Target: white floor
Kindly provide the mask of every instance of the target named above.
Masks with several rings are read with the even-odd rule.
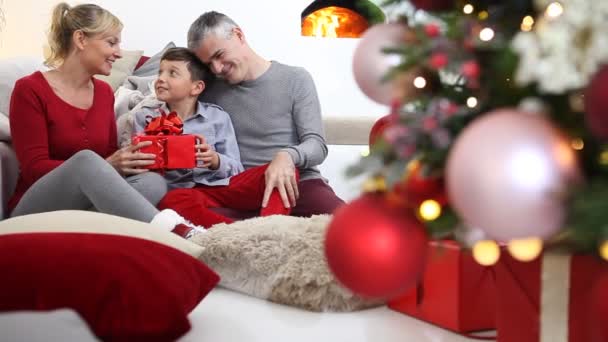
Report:
[[[215,288],[190,315],[193,328],[180,342],[200,342],[204,341],[223,342],[241,341],[252,342],[291,341],[314,342],[330,341],[335,342],[364,342],[405,342],[476,341],[401,314],[384,307],[371,309],[352,313],[315,313],[277,304],[240,294],[220,288]]]

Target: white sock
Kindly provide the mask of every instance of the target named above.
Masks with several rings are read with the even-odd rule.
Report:
[[[164,209],[155,215],[150,223],[154,226],[166,231],[171,231],[179,224],[185,223],[186,221],[185,219],[172,209]]]

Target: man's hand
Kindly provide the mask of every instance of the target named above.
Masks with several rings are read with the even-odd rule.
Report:
[[[118,150],[106,159],[121,175],[130,175],[144,173],[150,170],[139,167],[149,165],[154,164],[156,156],[154,154],[138,152],[140,148],[151,145],[152,141],[142,141],[135,145],[131,145],[127,147]]]
[[[286,151],[280,151],[275,156],[269,165],[265,172],[265,177],[266,185],[262,203],[262,207],[266,207],[274,187],[277,188],[284,204],[285,208],[296,206],[296,201],[299,196],[298,186],[295,174],[295,166],[291,157]]]

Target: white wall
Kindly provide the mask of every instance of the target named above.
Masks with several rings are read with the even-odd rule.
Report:
[[[303,66],[309,70],[316,82],[324,116],[368,116],[379,117],[387,113],[388,109],[369,100],[357,87],[352,72],[352,56],[359,39],[336,39],[305,37],[300,36],[300,14],[313,0],[260,0],[253,2],[241,0],[209,0],[203,1],[179,0],[91,0],[115,13],[126,24],[122,36],[124,49],[142,49],[149,55],[156,53],[171,40],[183,47],[186,43],[186,33],[191,22],[202,13],[209,10],[215,10],[228,14],[242,27],[249,42],[257,52],[266,58],[280,61],[284,63]],[[24,55],[41,55],[51,9],[58,1],[52,0],[2,0],[6,17],[6,25],[0,35],[0,58]],[[323,166],[324,172],[344,198],[353,198],[359,190],[341,180],[342,169],[358,156],[360,148],[356,147],[346,148],[342,147],[330,149],[330,160]],[[68,1],[72,5],[78,2]]]

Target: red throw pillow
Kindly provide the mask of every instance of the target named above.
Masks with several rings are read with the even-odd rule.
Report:
[[[136,70],[141,67],[144,63],[150,59],[150,57],[146,56],[141,56],[136,65],[134,69],[135,70]]]
[[[0,311],[33,310],[51,310],[59,308],[73,308],[86,321],[97,336],[107,341],[168,341],[177,339],[191,328],[187,315],[219,281],[219,276],[204,264],[191,256],[170,247],[146,240],[125,236],[83,233],[25,233],[0,236]]]

